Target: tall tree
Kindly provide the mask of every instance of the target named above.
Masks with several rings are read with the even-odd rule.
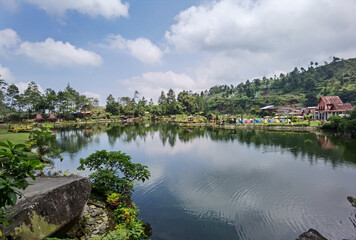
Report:
[[[111,94],[107,97],[106,102],[106,107],[105,111],[111,113],[113,115],[119,115],[119,111],[118,107],[119,107],[118,103],[116,102],[114,97]]]
[[[19,98],[19,90],[17,86],[13,84],[12,84],[7,88],[6,93],[6,99],[10,112],[10,113],[15,110],[14,109],[17,104],[17,102]]]
[[[30,114],[35,111],[40,111],[40,105],[42,100],[42,96],[39,90],[39,88],[37,84],[35,82],[31,81],[28,85],[27,89],[24,92],[24,96],[25,100],[27,103],[27,109],[29,114]]]

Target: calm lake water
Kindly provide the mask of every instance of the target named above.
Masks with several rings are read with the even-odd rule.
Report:
[[[58,139],[65,152],[63,162],[55,162],[56,170],[75,172],[80,158],[84,158],[96,150],[120,150],[132,156],[134,161],[148,166],[151,173],[150,181],[135,185],[134,200],[141,210],[140,219],[150,223],[153,229],[152,240],[167,239],[206,239],[264,239],[277,240],[294,239],[310,228],[316,229],[329,239],[356,239],[356,211],[346,199],[348,195],[356,196],[356,142],[344,140],[318,133],[282,133],[258,131],[228,130],[209,128],[184,128],[163,124],[148,124],[125,126],[117,125],[101,125],[57,132]],[[83,176],[88,172],[81,172]]]

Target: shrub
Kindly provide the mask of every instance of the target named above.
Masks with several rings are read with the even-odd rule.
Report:
[[[84,170],[86,166],[91,170],[95,170],[97,171],[89,176],[91,180],[93,189],[99,193],[104,194],[110,192],[124,193],[125,194],[132,191],[133,181],[138,180],[143,182],[150,178],[150,173],[147,169],[147,167],[140,164],[135,164],[131,162],[131,157],[120,151],[114,151],[108,152],[105,150],[97,151],[88,157],[84,159],[80,159],[80,165],[77,170]]]
[[[6,211],[6,207],[15,205],[17,201],[17,198],[22,196],[19,190],[25,190],[29,185],[27,178],[28,177],[35,179],[34,171],[37,170],[42,171],[45,165],[38,160],[29,160],[27,154],[23,153],[24,144],[15,144],[9,141],[5,142],[0,142],[0,209],[0,224],[8,224],[4,216],[9,213]]]

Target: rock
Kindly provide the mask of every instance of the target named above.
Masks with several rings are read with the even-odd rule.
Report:
[[[61,234],[62,231],[68,231],[80,218],[83,212],[86,203],[90,195],[91,187],[90,181],[86,178],[75,176],[67,177],[38,177],[35,181],[29,180],[30,185],[26,190],[22,192],[23,196],[14,207],[8,208],[8,212],[16,212],[8,217],[9,226],[0,226],[4,236],[13,239],[25,240],[30,239],[32,240],[43,239],[50,236],[55,233]]]
[[[91,219],[88,221],[88,225],[95,225],[96,223],[95,219]]]
[[[347,199],[351,204],[353,207],[356,207],[356,198],[352,197],[353,196],[348,196]]]
[[[307,232],[305,232],[299,236],[300,237],[295,240],[328,240],[320,234],[320,233],[313,229],[309,229],[309,231]]]
[[[105,230],[106,229],[106,225],[104,224],[100,224],[99,227],[99,232],[101,230]]]

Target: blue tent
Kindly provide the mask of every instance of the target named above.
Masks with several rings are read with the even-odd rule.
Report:
[[[273,123],[275,121],[273,119],[269,119],[268,121],[269,123]]]
[[[243,123],[243,120],[239,120],[239,123]]]
[[[285,120],[284,119],[280,119],[280,122],[285,122]]]
[[[257,123],[262,123],[262,120],[261,119],[257,119],[256,122]]]
[[[256,120],[251,120],[251,123],[256,123]]]

